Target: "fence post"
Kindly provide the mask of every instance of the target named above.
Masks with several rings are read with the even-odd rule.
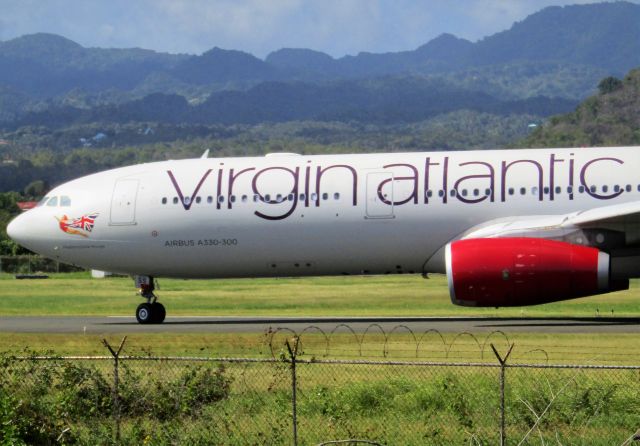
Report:
[[[505,416],[505,375],[506,363],[512,351],[514,344],[511,344],[504,358],[502,358],[495,347],[493,343],[490,345],[494,353],[500,364],[500,379],[499,383],[500,387],[500,446],[504,446],[506,443]]]
[[[294,446],[297,446],[298,442],[297,427],[297,383],[296,360],[298,353],[299,339],[296,335],[293,339],[293,348],[288,339],[286,342],[286,346],[288,350],[290,358],[291,363],[292,385],[292,413],[293,435],[293,442]]]
[[[116,352],[109,344],[106,339],[103,339],[103,343],[113,356],[114,360],[114,375],[113,398],[113,406],[115,421],[115,440],[116,444],[121,444],[121,428],[119,396],[119,356],[125,343],[127,336],[124,336]]]

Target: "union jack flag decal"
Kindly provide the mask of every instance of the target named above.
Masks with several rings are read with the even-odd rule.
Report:
[[[95,214],[85,215],[79,218],[73,220],[69,225],[69,227],[83,230],[87,232],[92,232],[95,223],[95,219],[99,216],[96,212]]]
[[[88,237],[87,233],[91,233],[95,225],[95,221],[98,217],[100,213],[91,213],[78,218],[69,219],[66,215],[61,218],[55,218],[58,220],[60,229],[69,234],[78,235],[84,237]]]

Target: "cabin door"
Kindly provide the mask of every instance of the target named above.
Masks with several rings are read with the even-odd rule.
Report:
[[[393,199],[394,178],[392,173],[388,172],[372,172],[367,174],[366,207],[366,218],[377,219],[394,218]]]
[[[110,225],[136,225],[136,202],[139,184],[139,180],[135,179],[125,179],[116,181],[112,197],[110,217]]]

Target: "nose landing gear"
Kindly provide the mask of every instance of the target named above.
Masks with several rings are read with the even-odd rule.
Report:
[[[136,319],[141,324],[159,324],[164,321],[166,314],[165,308],[161,303],[157,302],[157,296],[154,294],[155,286],[153,277],[147,276],[135,276],[134,279],[139,290],[139,293],[142,298],[146,299],[146,302],[139,305],[136,310]]]

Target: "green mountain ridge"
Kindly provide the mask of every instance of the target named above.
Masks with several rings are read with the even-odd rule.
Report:
[[[182,95],[154,93],[143,98],[119,104],[82,108],[66,105],[47,108],[41,111],[29,113],[9,127],[14,129],[24,126],[43,126],[54,129],[93,122],[107,123],[156,122],[179,124],[252,124],[310,120],[321,121],[357,122],[384,125],[417,122],[457,110],[472,110],[502,115],[526,113],[539,116],[545,116],[571,110],[577,105],[576,101],[559,98],[535,97],[524,99],[505,100],[474,90],[456,87],[450,83],[442,80],[411,77],[403,77],[315,84],[296,82],[264,82],[246,91],[222,91],[213,93],[202,103],[191,105]]]

